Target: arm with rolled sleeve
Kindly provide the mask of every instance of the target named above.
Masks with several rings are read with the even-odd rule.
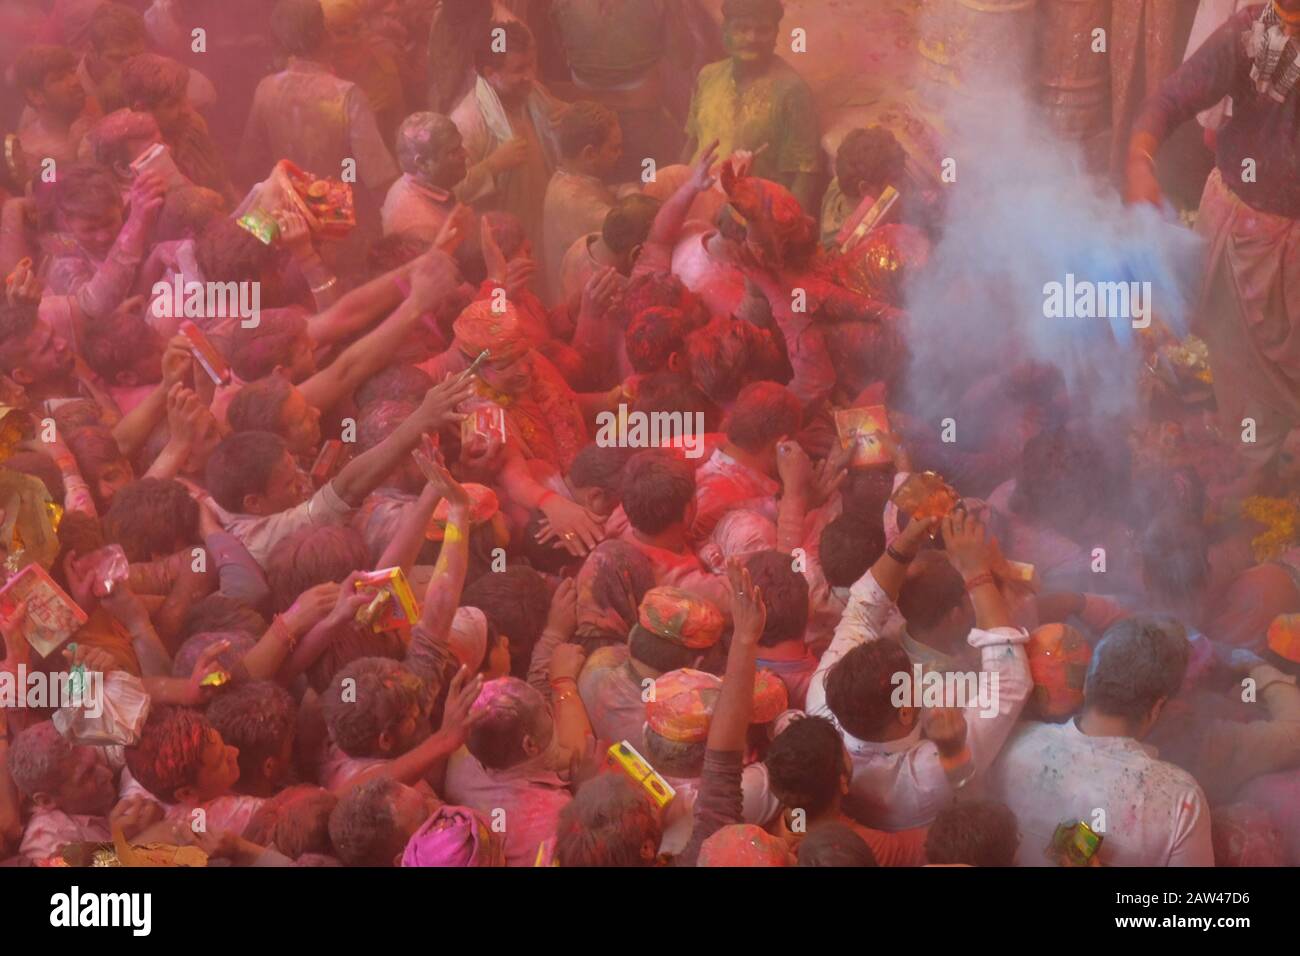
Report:
[[[334,483],[330,482],[317,491],[309,500],[293,508],[269,516],[227,515],[223,518],[227,529],[239,539],[256,561],[264,567],[270,553],[279,541],[301,529],[312,525],[343,524],[354,510],[335,490]]]
[[[986,711],[977,701],[964,708],[967,724],[967,740],[976,774],[982,773],[993,762],[1019,718],[1033,686],[1027,655],[1023,645],[1028,641],[1028,633],[1020,628],[997,627],[989,630],[973,629],[967,640],[971,646],[980,649],[983,672],[989,674],[990,694],[994,707]]]
[[[856,646],[880,639],[887,625],[898,613],[890,597],[879,584],[872,571],[868,570],[851,588],[848,601],[829,646],[823,654],[809,686],[806,702],[807,713],[825,716],[829,713],[825,701],[825,681],[830,668]]]
[[[817,671],[820,675],[856,646],[880,639],[888,623],[897,612],[894,603],[877,581],[872,571],[868,570],[850,589],[849,599],[840,621],[835,630],[831,644],[821,658]]]

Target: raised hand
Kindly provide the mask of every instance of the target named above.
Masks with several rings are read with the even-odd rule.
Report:
[[[986,528],[978,518],[960,509],[954,509],[943,520],[942,526],[945,549],[955,568],[967,579],[992,570],[992,550]]]
[[[315,254],[312,237],[312,229],[305,216],[297,209],[285,206],[275,214],[277,225],[277,241],[296,259],[308,258]]]
[[[692,166],[689,181],[691,187],[699,194],[712,188],[718,178],[713,173],[713,168],[717,161],[717,155],[720,144],[720,140],[715,139],[701,154]]]
[[[428,483],[441,498],[447,501],[450,507],[469,507],[470,497],[465,489],[438,460],[436,451],[427,435],[424,438],[424,447],[415,449],[410,453]]]
[[[128,201],[130,207],[129,216],[131,220],[144,224],[151,225],[157,220],[165,200],[166,184],[158,173],[147,171],[136,176],[131,185]]]
[[[423,313],[437,308],[459,285],[459,270],[454,260],[446,253],[435,247],[422,254],[413,264],[409,275],[411,286],[410,299]]]
[[[922,713],[922,724],[926,737],[936,744],[941,756],[951,759],[960,756],[965,748],[968,728],[965,716],[960,708],[927,708]]]
[[[544,630],[550,633],[561,636],[567,641],[574,635],[577,619],[577,591],[574,579],[568,577],[560,583],[552,597]]]
[[[436,431],[448,424],[458,423],[464,419],[466,415],[455,410],[458,405],[473,396],[475,386],[473,377],[463,373],[450,374],[441,382],[428,390],[418,411],[424,431],[429,432]]]
[[[756,645],[764,630],[766,621],[766,608],[760,587],[753,584],[750,574],[737,557],[731,557],[727,563],[727,576],[732,589],[731,606],[733,625],[733,646],[739,641],[742,646],[749,647]]]
[[[468,667],[462,666],[451,680],[444,708],[440,733],[449,737],[457,744],[463,743],[469,729],[481,716],[483,712],[473,713],[473,705],[482,691],[483,681],[482,675],[471,675]]]
[[[848,472],[848,465],[853,453],[853,446],[846,448],[837,443],[833,445],[831,453],[814,467],[810,490],[813,503],[820,505],[828,500],[846,479]]]
[[[285,625],[296,635],[305,634],[318,623],[326,618],[335,607],[342,594],[342,587],[337,582],[325,582],[307,589],[300,594],[282,616]]]
[[[176,335],[169,340],[164,351],[162,362],[163,378],[163,385],[169,389],[175,384],[184,382],[191,374],[193,366],[193,356],[189,340],[184,335]]]

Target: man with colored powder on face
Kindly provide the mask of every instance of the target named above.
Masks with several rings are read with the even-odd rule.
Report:
[[[537,42],[523,23],[494,21],[483,30],[463,39],[475,48],[476,81],[449,115],[463,136],[470,163],[468,174],[457,195],[480,211],[495,209],[517,216],[534,250],[544,249],[543,208],[548,183],[559,158],[554,126],[561,105],[537,81]]]
[[[753,175],[781,182],[793,192],[806,211],[818,208],[820,152],[817,116],[810,89],[796,71],[774,53],[784,8],[780,0],[727,0],[722,4],[724,39],[730,58],[705,66],[698,76],[686,128],[689,139],[683,161],[694,162],[715,139],[720,142],[720,154],[726,156],[738,149],[756,152]]]
[[[42,165],[47,158],[61,165],[75,163],[83,137],[101,114],[98,104],[88,97],[77,76],[75,55],[65,47],[34,46],[22,52],[14,66],[14,79],[27,104],[19,123],[18,133],[25,153],[32,158],[33,165]]]
[[[381,211],[384,234],[405,233],[432,242],[457,206],[453,191],[465,178],[467,171],[467,156],[460,132],[449,118],[430,112],[416,112],[407,117],[398,129],[396,143],[397,157],[403,173],[390,189]]]

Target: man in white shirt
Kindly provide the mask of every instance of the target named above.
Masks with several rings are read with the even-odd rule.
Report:
[[[1096,648],[1086,681],[1083,713],[1064,724],[1026,723],[1014,733],[987,777],[987,795],[1004,802],[1015,812],[1022,837],[1021,865],[1051,865],[1046,851],[1059,824],[1085,822],[1104,838],[1097,855],[1102,866],[1214,866],[1210,816],[1206,796],[1191,774],[1156,758],[1154,748],[1141,744],[1160,716],[1165,703],[1177,693],[1188,661],[1188,643],[1180,625],[1166,619],[1134,616],[1111,627]]]
[[[1010,626],[1010,613],[991,575],[992,548],[983,524],[963,511],[953,511],[942,523],[946,554],[963,579],[966,593],[943,613],[968,629],[967,642],[979,652],[981,673],[967,676],[993,691],[987,700],[942,701],[948,708],[959,707],[965,722],[964,735],[955,711],[947,710],[944,725],[922,726],[920,700],[897,694],[912,685],[912,662],[900,645],[882,637],[898,613],[894,602],[913,559],[937,522],[933,517],[913,521],[851,589],[849,603],[807,692],[807,712],[832,719],[840,730],[854,765],[846,809],[858,820],[874,828],[894,831],[927,825],[950,802],[956,790],[990,766],[1018,718],[1032,685],[1025,649],[1028,633]]]

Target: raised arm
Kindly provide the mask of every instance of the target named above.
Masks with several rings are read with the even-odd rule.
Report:
[[[412,288],[409,297],[381,325],[347,348],[335,361],[302,384],[299,389],[308,403],[319,409],[327,410],[351,394],[356,387],[387,364],[409,337],[419,318],[434,307],[458,287],[456,266],[449,256],[437,250],[432,250],[417,260],[410,273]]]
[[[358,507],[369,493],[379,486],[417,444],[425,433],[436,431],[445,425],[460,421],[464,416],[455,411],[455,407],[473,394],[472,379],[462,373],[448,378],[429,389],[417,411],[404,421],[380,444],[349,462],[332,483],[335,493],[351,507]]]
[[[712,187],[715,179],[710,170],[716,161],[719,142],[715,140],[693,165],[690,176],[659,209],[636,266],[633,270],[633,275],[649,272],[668,271],[671,261],[672,251],[681,233],[694,200],[702,193]]]
[[[168,395],[173,386],[184,382],[190,376],[193,365],[192,355],[187,340],[182,336],[174,336],[167,344],[162,361],[163,379],[143,401],[124,417],[113,429],[113,437],[124,456],[132,459],[145,444],[153,431],[166,415]]]
[[[1231,92],[1234,78],[1243,66],[1245,52],[1240,41],[1242,29],[1248,21],[1239,14],[1231,18],[1210,36],[1201,47],[1167,78],[1147,101],[1135,124],[1128,150],[1126,196],[1128,202],[1146,201],[1160,206],[1161,196],[1155,173],[1155,155],[1160,145],[1177,127],[1200,111],[1213,105]]]
[[[403,755],[363,771],[335,789],[339,797],[368,780],[384,777],[411,785],[444,768],[446,759],[463,745],[467,732],[478,716],[470,709],[482,690],[483,680],[481,675],[471,675],[468,668],[462,666],[451,681],[440,729]]]
[[[420,623],[431,634],[445,636],[449,631],[459,603],[467,572],[469,556],[470,500],[466,491],[447,471],[425,452],[418,451],[413,453],[428,482],[425,492],[432,500],[446,499],[450,505],[444,532],[443,542],[427,588]],[[426,513],[418,527],[422,537],[429,518]]]
[[[728,561],[727,576],[733,592],[732,609],[734,627],[721,689],[710,725],[699,792],[694,805],[694,824],[690,841],[679,862],[694,866],[704,841],[724,826],[743,822],[742,774],[747,733],[752,713],[758,642],[765,626],[766,610],[762,595],[738,560],[734,558]]]

